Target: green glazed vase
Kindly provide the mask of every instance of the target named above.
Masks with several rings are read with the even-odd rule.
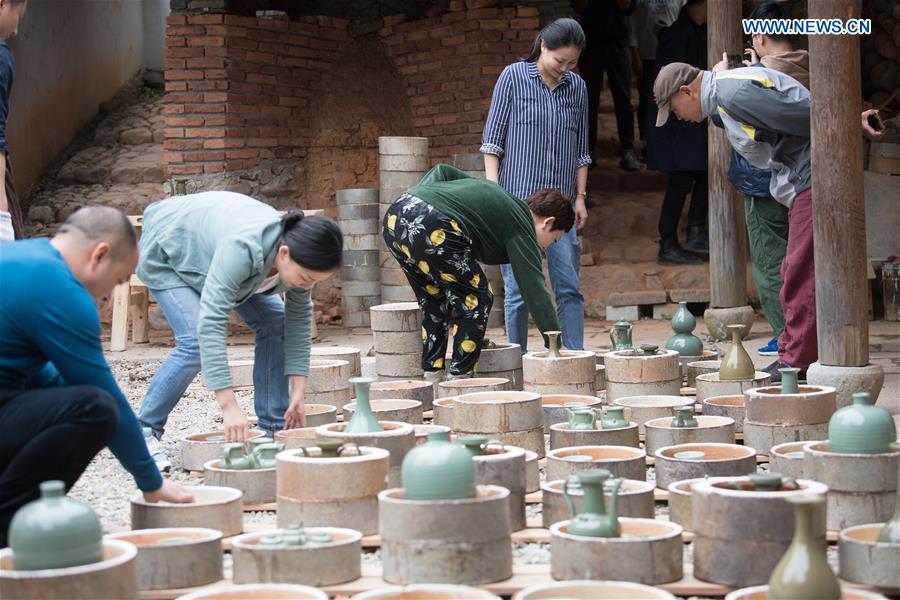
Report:
[[[735,324],[727,326],[732,336],[732,342],[731,346],[722,359],[719,373],[721,381],[752,380],[755,374],[755,368],[749,355],[744,348],[742,344],[741,332],[743,331],[743,326]]]
[[[628,321],[621,320],[616,322],[610,332],[610,338],[612,345],[612,351],[628,350],[633,349],[632,336],[633,327]]]
[[[222,448],[223,453],[223,457],[220,461],[220,467],[225,469],[242,470],[252,469],[256,467],[255,458],[252,452],[248,453],[245,443],[236,442],[224,444]]]
[[[880,532],[877,541],[887,543],[900,544],[900,474],[898,474],[898,483],[895,504],[895,510],[893,515]],[[893,450],[900,451],[900,443],[893,443],[891,446]]]
[[[428,434],[426,442],[411,449],[402,462],[401,475],[406,500],[440,500],[474,498],[476,493],[476,469],[472,454],[462,446],[445,440],[442,432],[432,432]]]
[[[676,312],[671,321],[672,328],[675,334],[668,339],[665,345],[666,349],[675,351],[684,356],[701,356],[703,352],[703,345],[701,340],[692,334],[696,324],[696,320],[687,308],[687,302],[680,302],[678,311]]]
[[[486,442],[487,441],[485,437],[477,436],[471,436],[459,438],[458,443],[462,446],[473,456],[481,456],[485,448]],[[442,435],[442,439],[445,439]]]
[[[561,358],[560,349],[560,337],[563,333],[560,331],[548,331],[544,333],[548,339],[548,358]]]
[[[892,443],[896,441],[897,435],[893,419],[887,410],[872,405],[870,395],[865,392],[853,393],[853,403],[836,411],[829,420],[828,433],[830,450],[835,453],[858,454],[877,454],[890,452]]]
[[[826,558],[825,546],[814,535],[812,529],[812,514],[817,505],[825,502],[824,496],[793,496],[785,499],[793,505],[795,520],[795,530],[791,544],[776,566],[768,582],[768,599],[773,600],[839,600],[842,595],[839,583]]]
[[[605,414],[601,412],[601,425],[602,429],[615,429],[627,427],[629,426],[629,421],[625,419],[624,414],[625,407],[611,406],[606,408]]]
[[[374,379],[365,377],[355,377],[348,380],[354,385],[356,396],[354,413],[344,430],[347,433],[363,433],[382,432],[383,428],[372,411],[370,404],[370,385],[374,383]]]
[[[606,509],[604,495],[604,485],[611,477],[610,471],[603,469],[593,469],[580,472],[575,476],[584,496],[583,511],[577,514],[574,503],[568,492],[569,480],[564,483],[563,492],[571,517],[568,529],[570,534],[592,537],[621,537],[621,532],[617,510],[618,494],[620,481],[616,479],[611,488],[607,486],[612,495],[608,512]]]
[[[799,394],[798,376],[800,369],[792,367],[786,367],[778,369],[782,376],[781,385],[781,394]]]
[[[675,415],[672,420],[671,427],[676,428],[689,428],[698,426],[698,422],[694,416],[692,407],[679,407],[674,409],[675,411]]]
[[[22,506],[15,514],[10,525],[8,537],[15,569],[22,570],[56,569],[100,562],[102,558],[102,528],[98,517],[87,503],[66,496],[63,481],[51,480],[40,484],[41,498]]]

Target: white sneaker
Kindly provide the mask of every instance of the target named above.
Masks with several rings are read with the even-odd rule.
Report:
[[[144,438],[148,451],[160,472],[167,472],[171,469],[172,465],[161,445],[159,441],[153,434],[151,428],[145,427],[143,429]]]

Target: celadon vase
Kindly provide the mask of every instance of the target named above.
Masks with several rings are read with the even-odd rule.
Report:
[[[781,383],[781,394],[798,394],[799,392],[798,377],[799,369],[792,367],[786,367],[778,369],[782,376]]]
[[[406,500],[441,500],[473,498],[476,492],[476,469],[472,454],[463,446],[447,441],[441,432],[430,432],[425,443],[415,447],[406,454],[401,467],[401,478],[403,483]]]
[[[366,377],[355,377],[348,380],[354,385],[356,394],[355,403],[355,409],[351,418],[344,430],[347,433],[363,433],[382,432],[383,428],[372,411],[370,404],[370,387],[374,379]]]
[[[562,333],[561,331],[548,331],[544,333],[548,339],[548,358],[561,358],[560,347],[560,337]]]
[[[611,351],[629,350],[633,348],[632,338],[631,338],[633,327],[628,321],[621,320],[616,322],[610,332],[610,338],[612,345]]]
[[[627,427],[629,425],[629,421],[624,416],[625,407],[611,406],[606,408],[605,413],[601,412],[601,425],[602,429],[615,429]]]
[[[606,509],[604,495],[604,483],[611,478],[610,471],[603,469],[593,469],[580,472],[575,476],[584,495],[583,511],[577,514],[574,503],[568,492],[569,480],[564,483],[563,492],[571,517],[568,529],[569,534],[593,537],[621,537],[621,532],[617,510],[618,494],[620,482],[616,479],[610,491],[612,496],[608,512]]]
[[[687,302],[680,302],[678,311],[676,312],[671,321],[672,328],[675,334],[668,339],[665,345],[666,349],[675,351],[684,356],[701,356],[703,352],[703,345],[701,340],[692,334],[696,324],[696,320],[692,314],[687,308]]]
[[[829,445],[832,452],[851,454],[877,454],[890,452],[892,443],[896,441],[897,436],[894,422],[890,413],[883,408],[871,405],[871,396],[865,392],[857,392],[852,395],[853,403],[838,410],[831,417],[828,428]]]
[[[671,423],[671,427],[676,428],[685,428],[696,427],[698,426],[698,422],[694,416],[692,407],[679,407],[675,409],[675,415]]]
[[[900,473],[898,473],[898,482],[896,494],[894,514],[881,530],[877,539],[878,542],[900,544]],[[893,450],[900,451],[900,443],[893,443],[891,446]]]
[[[63,568],[99,562],[102,558],[102,528],[98,517],[87,503],[66,496],[64,482],[56,480],[40,483],[40,499],[27,503],[16,512],[10,525],[8,536],[15,570],[31,570]]]
[[[593,409],[586,407],[573,409],[566,408],[569,430],[592,430],[596,429],[596,415]]]
[[[732,342],[731,346],[722,359],[719,374],[721,381],[752,380],[755,374],[755,368],[751,359],[742,344],[741,334],[744,326],[737,324],[727,326],[732,336]]]
[[[839,583],[836,576],[827,562],[825,545],[814,536],[812,528],[813,512],[818,505],[825,502],[825,495],[786,496],[785,500],[793,505],[795,520],[795,529],[791,544],[776,566],[770,577],[768,584],[768,599],[773,600],[839,600],[842,595]]]

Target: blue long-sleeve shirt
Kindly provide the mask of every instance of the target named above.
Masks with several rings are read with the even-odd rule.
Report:
[[[6,127],[9,105],[9,99],[12,89],[15,71],[15,61],[11,50],[5,42],[0,39],[0,150],[4,153],[8,153],[9,149],[6,136]]]
[[[154,491],[162,485],[162,478],[144,443],[140,425],[126,398],[118,386],[105,359],[100,339],[100,321],[97,306],[85,287],[79,282],[59,252],[45,239],[32,239],[0,245],[0,392],[63,385],[92,385],[104,390],[115,398],[118,408],[118,423],[109,447],[120,462],[132,475],[141,491]],[[0,436],[5,425],[0,421]]]

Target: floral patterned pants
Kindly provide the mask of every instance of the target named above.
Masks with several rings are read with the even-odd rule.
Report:
[[[422,337],[423,341],[422,365],[425,372],[443,369],[449,334],[454,338],[450,374],[460,375],[472,372],[480,355],[488,318],[493,301],[493,294],[488,280],[472,253],[472,241],[452,218],[418,198],[405,193],[390,206],[384,217],[382,231],[387,246],[399,263],[415,293],[423,313]]]

